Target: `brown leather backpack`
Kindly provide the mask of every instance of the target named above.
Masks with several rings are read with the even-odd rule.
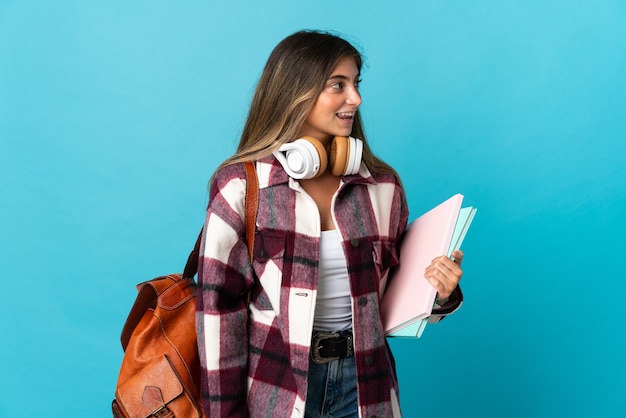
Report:
[[[121,342],[124,353],[112,407],[114,418],[170,418],[205,417],[202,408],[200,384],[200,365],[195,320],[195,304],[196,284],[193,278],[197,272],[200,243],[202,231],[189,257],[183,273],[163,276],[138,284],[138,295],[129,314],[121,335]],[[254,164],[248,161],[245,165],[247,178],[246,205],[246,233],[250,255],[252,256],[258,197],[258,184]]]

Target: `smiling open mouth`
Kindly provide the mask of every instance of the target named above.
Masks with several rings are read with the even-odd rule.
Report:
[[[354,118],[355,113],[353,112],[340,112],[336,114],[338,118],[345,120],[350,120]]]

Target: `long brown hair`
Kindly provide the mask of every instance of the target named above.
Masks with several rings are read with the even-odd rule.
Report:
[[[236,153],[221,165],[226,165],[238,162],[258,159],[270,154],[285,143],[295,140],[317,98],[322,91],[328,78],[340,60],[347,56],[354,58],[357,69],[361,71],[363,60],[359,51],[345,39],[327,32],[313,31],[299,31],[282,40],[271,53],[258,82]],[[377,172],[389,172],[397,175],[393,168],[375,156],[367,143],[360,113],[356,112],[351,135],[364,141],[363,160],[370,170]]]

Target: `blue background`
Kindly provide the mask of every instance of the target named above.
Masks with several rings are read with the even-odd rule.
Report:
[[[623,321],[626,190],[626,48],[626,4],[621,1],[424,0],[387,2],[359,0],[302,2],[184,1],[66,1],[0,0],[0,255],[3,317],[0,326],[0,417],[107,417],[122,356],[119,334],[135,296],[135,283],[181,269],[202,222],[207,201],[206,184],[216,165],[234,151],[253,88],[271,48],[283,37],[301,28],[334,29],[361,47],[367,59],[362,85],[364,121],[374,150],[399,170],[406,185],[412,218],[459,191],[480,211],[466,240],[463,286],[467,301],[459,313],[430,328],[419,341],[392,341],[399,367],[403,411],[407,417],[623,417],[626,406],[626,344]]]

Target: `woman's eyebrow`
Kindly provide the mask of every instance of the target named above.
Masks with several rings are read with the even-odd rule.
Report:
[[[330,80],[338,79],[341,80],[350,80],[350,77],[340,74],[335,74],[337,75],[332,75],[327,79]],[[360,75],[361,74],[357,74],[354,79],[358,79]]]

